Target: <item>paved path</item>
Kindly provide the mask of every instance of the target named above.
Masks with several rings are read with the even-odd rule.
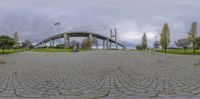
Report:
[[[2,56],[6,62],[6,64],[0,64],[0,97],[6,97],[9,99],[10,97],[33,98],[38,97],[42,98],[47,97],[61,97],[60,99],[64,99],[63,97],[89,97],[92,99],[99,99],[99,97],[107,99],[114,97],[113,99],[119,99],[123,97],[128,98],[133,97],[141,99],[151,97],[158,99],[166,99],[170,97],[175,97],[175,99],[180,99],[189,97],[193,97],[194,99],[199,98],[200,92],[200,57],[196,56],[188,55],[189,56],[155,53],[116,51],[87,51],[89,52],[71,53],[46,53],[28,52],[24,52]],[[181,96],[181,98],[176,96]]]

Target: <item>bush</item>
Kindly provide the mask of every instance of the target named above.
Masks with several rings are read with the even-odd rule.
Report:
[[[59,44],[54,47],[56,48],[64,48],[64,44]]]
[[[138,50],[142,50],[143,49],[142,45],[137,45],[136,48]]]

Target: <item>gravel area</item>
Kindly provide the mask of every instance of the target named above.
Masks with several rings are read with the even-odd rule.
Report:
[[[28,52],[23,52],[1,56],[6,60],[6,64],[0,64],[0,97],[15,98],[27,98],[66,97],[73,99],[77,99],[73,97],[79,97],[79,99],[83,99],[83,97],[94,99],[126,99],[142,99],[146,98],[165,99],[176,97],[173,99],[187,99],[187,97],[194,97],[194,99],[200,98],[200,61],[200,56],[196,55],[181,55],[165,54],[153,52],[142,52],[120,51],[90,51],[75,53],[50,53]]]

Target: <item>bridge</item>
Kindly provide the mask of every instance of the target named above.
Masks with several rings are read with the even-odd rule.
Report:
[[[86,32],[63,32],[65,33],[60,33],[62,34],[55,35],[44,40],[35,45],[36,48],[42,47],[46,47],[48,42],[49,44],[49,46],[54,46],[54,41],[58,39],[62,39],[63,37],[64,41],[64,47],[67,48],[69,47],[70,43],[70,37],[87,37],[91,39],[93,38],[102,40],[102,48],[108,50],[106,49],[111,49],[111,44],[115,44],[116,46],[116,48],[117,50],[119,45],[120,47],[125,49],[126,48],[125,45],[110,38],[102,35],[96,34],[98,33]]]

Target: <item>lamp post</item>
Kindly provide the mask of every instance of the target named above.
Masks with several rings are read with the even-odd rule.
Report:
[[[157,34],[155,37],[155,42],[154,43],[158,42],[157,41]],[[156,51],[156,46],[154,44],[155,48],[154,46],[154,51]]]
[[[60,28],[58,27],[62,24],[60,22],[57,22],[53,24],[56,26],[59,36],[59,40],[61,38],[59,32],[60,34]],[[61,39],[60,41],[60,49],[61,47]]]

